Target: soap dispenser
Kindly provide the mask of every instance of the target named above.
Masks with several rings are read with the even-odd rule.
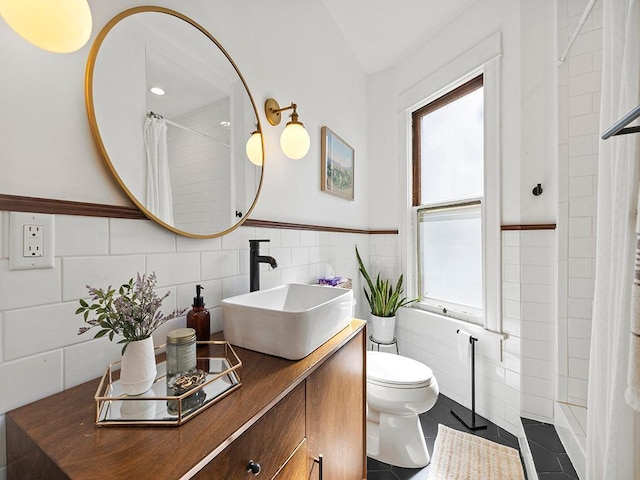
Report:
[[[197,341],[210,341],[210,313],[205,307],[204,299],[201,295],[201,290],[204,288],[200,285],[196,285],[196,297],[194,297],[192,308],[187,315],[187,327],[195,329]]]

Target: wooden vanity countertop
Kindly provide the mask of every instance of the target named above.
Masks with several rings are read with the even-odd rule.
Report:
[[[25,479],[45,478],[51,480],[67,478],[95,480],[133,478],[175,479],[189,478],[250,427],[280,400],[302,382],[327,359],[361,331],[366,322],[354,318],[349,325],[305,358],[296,362],[236,347],[233,347],[243,364],[240,373],[242,386],[180,426],[168,427],[109,426],[99,427],[94,424],[96,407],[94,397],[100,378],[90,381],[6,413],[8,478]],[[212,335],[212,340],[222,340],[222,332]],[[38,472],[32,472],[34,464],[38,464]]]

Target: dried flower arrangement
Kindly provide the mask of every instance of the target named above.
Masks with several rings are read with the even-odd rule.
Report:
[[[128,283],[121,285],[117,291],[110,286],[105,290],[87,285],[92,304],[83,299],[79,300],[80,306],[75,313],[82,314],[89,327],[80,327],[78,335],[82,334],[96,327],[101,327],[93,338],[99,338],[108,334],[109,338],[112,342],[116,334],[123,337],[118,343],[124,343],[123,353],[130,342],[141,340],[150,337],[154,330],[166,322],[183,314],[186,309],[177,309],[167,316],[163,315],[159,310],[163,301],[171,292],[167,292],[161,298],[156,294],[155,289],[157,281],[155,272],[142,276],[138,273],[135,282],[132,277]],[[92,312],[95,318],[88,318]]]

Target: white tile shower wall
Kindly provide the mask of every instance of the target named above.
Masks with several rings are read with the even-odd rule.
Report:
[[[556,324],[555,303],[555,286],[556,232],[552,230],[526,230],[519,232],[520,246],[520,295],[522,300],[520,306],[521,332],[521,416],[549,423],[553,423],[554,411],[556,368],[555,361]]]
[[[230,153],[230,129],[222,123],[230,121],[230,106],[229,97],[181,115],[175,119],[176,123],[206,135],[202,136],[169,124],[167,132],[172,184],[174,216],[176,226],[182,230],[200,233],[225,230],[226,220],[221,225],[218,219],[229,219],[232,214],[232,193],[228,179],[231,174]]]
[[[559,401],[586,407],[589,351],[585,346],[589,344],[595,267],[598,138],[599,127],[600,80],[602,64],[602,3],[598,1],[581,30],[565,64],[558,68],[558,92],[559,106],[558,119],[560,127],[559,144],[559,166],[558,269],[558,363],[557,396]],[[559,0],[557,4],[558,32],[558,49],[563,50],[586,6],[581,1]]]
[[[81,318],[74,314],[78,298],[86,295],[86,285],[101,286],[118,285],[138,272],[156,272],[160,292],[171,291],[163,306],[163,312],[177,307],[190,307],[197,283],[203,284],[206,304],[212,315],[212,331],[220,330],[222,325],[220,304],[221,298],[249,291],[248,239],[261,238],[269,239],[270,243],[262,244],[263,253],[273,255],[279,263],[278,269],[261,268],[262,289],[290,282],[312,283],[327,272],[352,278],[357,301],[356,316],[366,318],[368,310],[364,308],[354,254],[356,243],[365,258],[379,258],[385,269],[398,270],[398,235],[373,235],[241,227],[221,238],[200,240],[177,236],[147,220],[100,219],[74,216],[56,215],[55,221],[65,228],[56,228],[57,259],[55,269],[16,271],[8,271],[7,248],[0,248],[0,385],[12,385],[9,395],[4,388],[0,397],[0,445],[5,446],[4,414],[12,409],[102,375],[106,365],[120,356],[120,346],[105,339],[93,340],[91,334],[77,335],[78,327],[84,325]],[[0,212],[0,247],[8,242],[8,212]],[[0,447],[0,479],[6,476],[4,447]],[[164,343],[162,330],[155,338],[156,344]],[[171,327],[183,324],[182,318],[174,321]],[[87,224],[94,233],[87,232]]]

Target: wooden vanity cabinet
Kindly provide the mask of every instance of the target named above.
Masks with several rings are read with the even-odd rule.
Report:
[[[365,431],[364,416],[365,394],[363,373],[364,369],[364,336],[362,332],[324,362],[299,385],[244,434],[214,459],[193,478],[200,480],[239,480],[248,478],[247,465],[251,460],[260,465],[261,478],[289,480],[295,479],[308,480],[358,480],[366,477]],[[323,478],[319,478],[319,465],[317,461],[321,454],[323,465]]]
[[[99,381],[91,381],[6,413],[7,455],[7,480],[40,479],[132,479],[151,478],[155,480],[194,479],[230,480],[255,478],[246,468],[251,460],[260,465],[258,478],[284,480],[319,480],[319,465],[313,460],[323,455],[323,480],[361,480],[366,478],[365,369],[366,347],[363,321],[354,319],[351,324],[304,359],[291,361],[239,348],[235,349],[243,363],[240,388],[179,427],[98,427],[94,425],[95,404],[93,398]],[[220,340],[221,333],[211,337]]]
[[[298,479],[307,480],[311,478],[309,475],[309,467],[306,438],[278,473],[276,478],[279,480],[291,480]]]
[[[306,429],[309,453],[312,460],[322,454],[324,479],[320,479],[317,475],[318,465],[312,466],[312,475],[308,478],[322,480],[333,479],[359,479],[366,478],[366,426],[363,420],[365,416],[365,393],[364,358],[365,342],[364,335],[359,335],[330,358],[306,379]]]
[[[197,473],[194,478],[198,480],[241,480],[252,476],[247,471],[248,465],[251,460],[258,466],[260,478],[272,479],[305,439],[305,396],[304,385],[301,384],[264,415],[260,420]]]

